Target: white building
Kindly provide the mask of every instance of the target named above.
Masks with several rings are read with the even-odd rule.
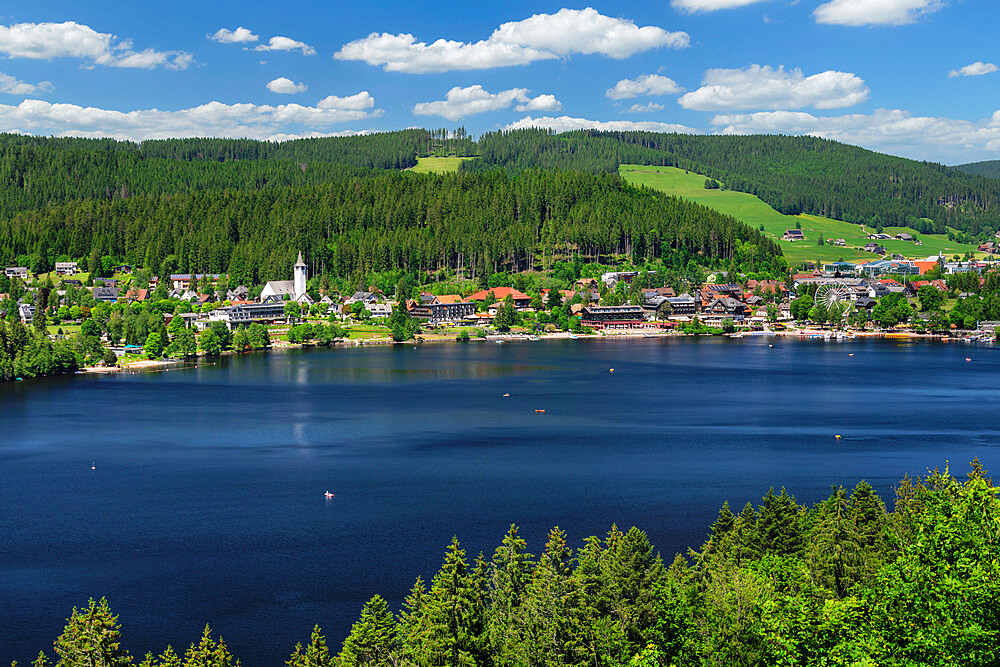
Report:
[[[313,300],[306,294],[307,272],[307,267],[303,260],[301,252],[299,252],[297,261],[293,267],[293,280],[277,281],[270,281],[266,283],[260,295],[260,300],[263,301],[272,296],[282,300],[286,295],[292,300],[311,305]]]

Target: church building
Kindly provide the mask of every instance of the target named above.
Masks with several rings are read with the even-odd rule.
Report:
[[[293,280],[277,281],[268,281],[260,294],[260,300],[265,301],[271,298],[284,301],[287,294],[288,299],[307,305],[312,305],[313,301],[306,293],[307,273],[307,268],[300,251],[296,262],[293,267]]]

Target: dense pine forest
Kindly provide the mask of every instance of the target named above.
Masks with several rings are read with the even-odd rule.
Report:
[[[620,255],[637,261],[670,260],[682,266],[691,260],[704,263],[733,259],[766,266],[781,253],[774,243],[735,219],[688,202],[631,187],[615,174],[526,171],[513,176],[499,172],[439,176],[377,171],[366,175],[329,172],[326,184],[254,189],[217,190],[80,200],[50,206],[0,221],[0,257],[20,258],[35,268],[49,269],[59,257],[84,258],[98,266],[102,256],[113,256],[163,275],[173,272],[228,272],[232,284],[253,284],[286,276],[291,259],[300,248],[312,262],[312,272],[343,276],[396,269],[414,272],[449,267],[473,276],[532,269],[555,251],[591,258]]]
[[[1000,178],[1000,160],[992,160],[988,161],[984,161],[959,165],[955,166],[954,168],[965,173],[977,175],[992,178]]]
[[[462,170],[481,171],[499,167],[514,171],[527,168],[578,169],[594,173],[612,171],[627,163],[675,166],[711,176],[730,189],[754,194],[784,214],[810,213],[861,224],[908,225],[923,233],[945,233],[947,225],[975,236],[1000,229],[1000,181],[932,163],[907,160],[824,139],[773,135],[743,136],[713,136],[635,132],[576,131],[557,135],[543,130],[520,130],[489,133],[479,138],[480,159],[463,163]]]
[[[749,503],[736,515],[724,504],[702,547],[665,563],[642,530],[612,527],[604,537],[589,537],[574,551],[563,531],[555,527],[536,557],[513,524],[492,556],[469,554],[455,538],[446,549],[441,568],[427,583],[419,576],[398,612],[377,594],[366,603],[344,643],[329,643],[317,625],[305,645],[295,647],[287,662],[288,667],[435,666],[629,666],[918,665],[995,666],[1000,660],[1000,491],[976,461],[964,481],[946,471],[899,483],[891,513],[869,483],[862,482],[851,491],[835,487],[827,499],[807,509],[784,491],[769,490],[756,507]],[[121,643],[121,627],[105,599],[73,612],[49,655],[40,654],[33,665],[96,666],[124,666],[137,662]],[[166,646],[160,655],[147,654],[139,664],[149,667],[233,667],[240,661],[209,628],[181,654]]]
[[[710,175],[728,188],[754,193],[784,213],[808,212],[870,225],[907,224],[923,232],[944,232],[947,225],[984,238],[1000,226],[1000,181],[938,165],[907,160],[811,137],[756,136],[744,137],[581,131],[556,135],[542,129],[489,133],[474,141],[461,128],[456,131],[418,129],[361,136],[306,139],[280,143],[233,139],[183,139],[136,142],[0,134],[0,261],[28,265],[35,273],[49,270],[57,258],[79,260],[108,255],[158,272],[165,266],[182,271],[224,271],[247,283],[283,276],[291,248],[305,249],[315,272],[324,270],[343,277],[372,270],[454,268],[470,274],[543,268],[554,255],[641,262],[653,259],[710,264],[739,255],[764,264],[781,251],[757,232],[711,211],[629,188],[614,173],[621,163],[673,165]],[[420,176],[398,172],[416,164],[416,155],[477,154],[478,158],[462,162],[460,176]]]
[[[433,134],[423,129],[371,135],[299,140],[280,143],[233,139],[178,139],[145,141],[141,144],[109,139],[49,138],[0,133],[0,220],[16,213],[74,200],[105,200],[126,199],[131,196],[227,189],[249,189],[325,183],[345,173],[365,173],[371,169],[403,169],[416,165],[416,155],[434,145]]]

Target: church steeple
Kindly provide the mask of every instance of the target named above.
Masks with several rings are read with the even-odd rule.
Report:
[[[293,274],[294,298],[297,300],[303,296],[306,292],[307,274],[307,267],[303,260],[301,251],[299,251],[297,261],[293,267]]]

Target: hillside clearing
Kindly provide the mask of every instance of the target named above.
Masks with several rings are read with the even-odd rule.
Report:
[[[417,157],[418,164],[407,170],[416,173],[438,173],[457,172],[461,162],[473,158],[449,156],[451,157]]]
[[[677,168],[636,165],[621,165],[619,172],[632,185],[642,185],[701,204],[737,218],[755,229],[764,228],[764,234],[778,243],[789,262],[794,265],[807,261],[820,262],[877,260],[880,256],[861,250],[868,241],[866,235],[875,230],[867,230],[862,226],[814,215],[788,216],[780,213],[754,195],[721,189],[705,189],[705,176]],[[896,240],[879,241],[891,253],[897,253],[912,259],[920,259],[942,252],[948,257],[977,251],[975,246],[951,241],[945,236],[922,234],[908,227],[885,227],[883,232],[894,235],[905,231],[913,235],[923,244]],[[782,241],[782,236],[787,229],[794,229],[797,223],[807,239],[799,242]],[[844,239],[847,245],[842,247],[825,244],[819,247],[816,240],[821,236],[825,239]]]

